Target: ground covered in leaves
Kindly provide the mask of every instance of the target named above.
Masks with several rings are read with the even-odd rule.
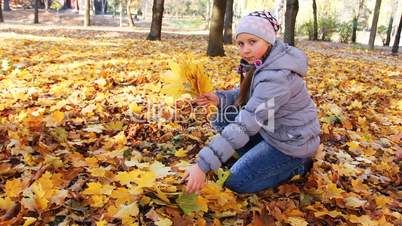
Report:
[[[85,33],[68,36],[54,30],[44,34],[18,34],[11,32],[0,33],[0,184],[0,225],[73,225],[286,225],[402,225],[400,163],[396,153],[401,150],[401,58],[375,54],[384,61],[359,59],[358,55],[365,59],[374,53],[348,48],[330,51],[304,46],[310,60],[310,68],[306,82],[317,105],[322,126],[322,144],[314,160],[313,170],[305,177],[295,178],[287,184],[255,194],[240,195],[221,187],[227,168],[209,175],[209,184],[197,195],[184,194],[183,169],[191,163],[199,150],[214,134],[203,109],[192,110],[192,103],[185,101],[174,102],[162,94],[160,76],[167,70],[172,59],[192,54],[212,78],[215,89],[231,89],[239,82],[234,70],[239,59],[234,46],[225,46],[227,57],[209,58],[205,56],[206,44],[205,38],[192,36],[166,36],[163,42],[144,41],[142,34],[137,37],[110,36],[100,33]],[[345,52],[354,54],[350,58]]]

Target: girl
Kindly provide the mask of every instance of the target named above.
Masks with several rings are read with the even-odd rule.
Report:
[[[203,187],[206,177],[206,173],[211,170],[216,170],[236,152],[240,157],[230,169],[231,173],[224,185],[237,193],[246,193],[255,192],[278,185],[296,175],[306,173],[311,166],[311,158],[319,147],[320,140],[319,135],[320,129],[315,106],[308,92],[303,79],[307,71],[307,57],[303,52],[276,39],[276,33],[279,28],[277,21],[269,12],[260,11],[251,13],[240,20],[236,32],[236,40],[242,59],[240,63],[239,72],[242,76],[240,89],[228,91],[219,91],[214,94],[210,93],[197,97],[196,102],[200,105],[215,104],[220,111],[214,123],[215,128],[220,132],[210,143],[199,152],[197,163],[186,169],[187,191],[191,193],[199,191]]]

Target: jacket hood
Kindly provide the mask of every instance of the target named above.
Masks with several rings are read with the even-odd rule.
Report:
[[[298,74],[303,77],[306,76],[308,67],[307,62],[307,56],[300,50],[294,47],[288,45],[277,39],[273,46],[269,55],[262,65],[257,67],[257,71],[262,70],[281,70],[286,69],[294,72]]]

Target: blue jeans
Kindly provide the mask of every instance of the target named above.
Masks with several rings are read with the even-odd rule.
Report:
[[[258,134],[251,137],[248,143],[243,147],[236,151],[240,157],[233,165],[230,169],[231,173],[224,185],[235,192],[242,193],[251,193],[274,187],[289,180],[296,175],[302,175],[309,171],[312,165],[312,160],[309,158],[304,159],[300,158],[296,158],[285,154],[278,150],[268,143]],[[213,125],[219,132],[234,119],[236,115],[232,112],[228,113],[220,112],[213,123]],[[226,114],[227,117],[220,117],[220,114]]]

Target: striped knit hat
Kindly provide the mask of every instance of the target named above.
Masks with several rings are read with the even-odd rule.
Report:
[[[264,40],[273,45],[276,39],[276,34],[280,27],[276,19],[270,12],[264,11],[256,11],[251,13],[244,17],[240,20],[236,30],[236,39],[239,34],[244,33],[248,33],[256,36]]]

